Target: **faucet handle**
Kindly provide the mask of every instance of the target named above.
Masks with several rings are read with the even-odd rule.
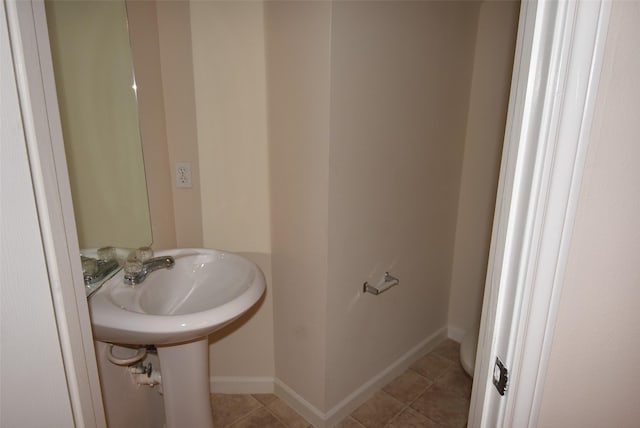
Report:
[[[143,271],[143,261],[137,257],[137,250],[132,250],[129,254],[124,264],[124,270],[125,274],[129,274],[136,275]]]
[[[144,262],[152,258],[154,254],[152,248],[147,246],[143,247],[139,247],[136,251],[135,249],[135,257],[141,261],[142,262]]]
[[[96,259],[83,256],[81,256],[81,261],[83,272],[84,275],[88,275],[92,276],[96,274],[98,269],[97,263]]]
[[[97,252],[97,256],[98,260],[105,262],[116,259],[116,251],[114,247],[103,247],[98,249]]]

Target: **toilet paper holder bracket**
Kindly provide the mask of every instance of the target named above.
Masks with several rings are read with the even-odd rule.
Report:
[[[399,284],[399,279],[393,276],[389,272],[385,272],[383,278],[379,281],[377,285],[373,286],[367,281],[364,282],[363,287],[363,293],[369,293],[377,295],[385,291],[394,286]]]

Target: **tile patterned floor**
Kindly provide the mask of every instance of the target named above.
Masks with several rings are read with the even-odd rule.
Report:
[[[217,428],[306,428],[312,426],[280,399],[272,394],[257,394],[251,395],[229,394],[219,394],[213,393],[211,397],[213,411],[214,425]]]
[[[455,342],[447,340],[431,352],[416,362],[405,372],[387,385],[340,423],[336,428],[461,428],[466,426],[472,383],[471,379],[462,369],[458,361],[459,345]],[[224,428],[307,428],[312,426],[307,422],[279,398],[272,394],[238,395],[212,394],[212,404],[214,411],[214,426]]]

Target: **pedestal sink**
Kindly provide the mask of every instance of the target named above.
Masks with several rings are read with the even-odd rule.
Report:
[[[209,395],[208,352],[208,335],[243,314],[257,302],[265,290],[265,281],[262,273],[256,265],[241,256],[223,251],[203,249],[176,249],[157,253],[158,257],[169,255],[175,258],[175,266],[170,269],[161,269],[150,274],[143,283],[134,286],[123,283],[123,272],[118,273],[104,284],[89,300],[94,336],[96,340],[110,343],[136,345],[153,345],[157,347],[160,361],[167,428],[190,427],[213,427]]]

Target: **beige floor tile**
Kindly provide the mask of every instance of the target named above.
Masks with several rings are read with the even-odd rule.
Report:
[[[400,402],[388,394],[383,391],[379,391],[370,399],[354,411],[350,416],[367,428],[382,428],[395,416],[404,408],[404,404]]]
[[[435,383],[442,388],[447,391],[464,398],[470,399],[472,388],[472,378],[466,374],[460,364],[454,364],[446,370],[441,376],[436,379]]]
[[[252,411],[262,407],[260,403],[250,395],[238,394],[220,394],[216,393],[211,395],[211,400],[214,422],[214,426],[219,427],[225,427],[245,416]]]
[[[347,417],[337,425],[333,428],[364,428],[364,426],[354,419],[350,417]]]
[[[436,349],[415,363],[411,368],[388,384],[384,388],[337,425],[336,428],[428,428],[465,427],[467,419],[472,381],[461,368],[458,358],[460,345],[450,339],[439,345]],[[215,428],[311,428],[310,424],[274,394],[257,394],[249,395],[227,394],[211,394]]]
[[[411,404],[411,408],[431,420],[447,428],[460,428],[465,426],[467,421],[470,400],[456,395],[443,389],[436,384],[429,388],[415,401]]]
[[[411,368],[431,381],[433,381],[445,372],[453,363],[452,361],[433,353],[429,353],[411,366]]]
[[[252,394],[252,396],[262,404],[266,406],[268,404],[274,400],[277,399],[277,395],[270,393],[262,393],[258,394]]]
[[[310,426],[310,424],[296,412],[287,405],[284,401],[279,398],[274,399],[266,407],[281,421],[289,428],[306,428]]]
[[[408,404],[410,403],[420,396],[432,383],[432,382],[414,371],[409,369],[402,374],[383,388],[384,391],[403,403]]]
[[[450,339],[447,339],[435,348],[432,353],[443,357],[447,359],[455,362],[459,362],[459,356],[460,344]]]
[[[431,420],[411,409],[407,408],[390,423],[386,428],[439,428],[442,426]]]
[[[266,408],[262,407],[252,412],[238,421],[229,426],[229,428],[286,428],[286,426],[282,423],[270,412]]]

